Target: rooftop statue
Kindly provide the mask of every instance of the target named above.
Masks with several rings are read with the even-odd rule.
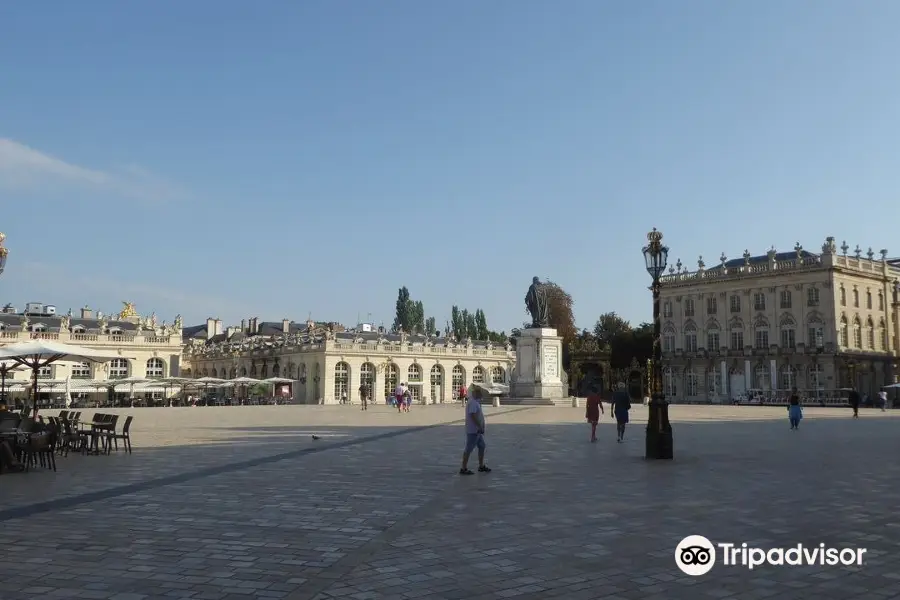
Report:
[[[119,320],[123,320],[136,317],[138,316],[134,303],[126,301],[122,301],[123,307],[122,311],[118,315]]]

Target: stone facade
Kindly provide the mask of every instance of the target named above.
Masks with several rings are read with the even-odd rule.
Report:
[[[214,322],[208,329],[208,339],[191,341],[185,348],[185,372],[187,376],[231,379],[242,376],[258,378],[283,377],[293,380],[292,390],[294,402],[309,404],[321,403],[338,404],[345,392],[352,402],[359,402],[359,389],[364,380],[371,383],[375,401],[381,403],[400,381],[407,383],[415,402],[442,403],[456,400],[458,388],[474,383],[506,383],[515,363],[515,354],[512,348],[473,341],[457,343],[450,339],[412,335],[338,331],[331,327],[310,323],[304,328],[286,320],[280,332],[261,333],[267,324],[256,324],[252,333],[242,327],[230,336],[220,333]]]
[[[764,396],[784,396],[793,386],[816,398],[840,397],[842,388],[854,387],[872,397],[882,385],[897,382],[900,311],[897,294],[900,261],[888,259],[886,249],[877,255],[870,249],[864,254],[858,246],[851,255],[845,242],[839,250],[832,237],[827,239],[820,254],[805,251],[798,243],[793,252],[779,253],[773,249],[758,257],[746,252],[742,258],[729,261],[723,254],[715,267],[706,268],[701,256],[696,272],[683,269],[680,261],[661,280],[661,318],[665,392],[673,401],[726,402],[760,389]]]
[[[131,377],[163,378],[179,376],[183,346],[180,316],[172,324],[158,323],[155,315],[146,318],[136,314],[133,305],[129,305],[118,315],[108,316],[83,308],[77,316],[14,311],[9,305],[0,314],[0,346],[37,339],[46,339],[120,354],[122,358],[103,364],[91,364],[54,363],[42,369],[40,377],[44,379],[63,380],[70,377],[74,384],[88,380],[101,381]],[[31,373],[19,369],[9,373],[6,383],[12,386],[30,379]]]

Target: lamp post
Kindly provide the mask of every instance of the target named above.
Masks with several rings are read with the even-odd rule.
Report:
[[[652,279],[654,338],[653,337],[652,382],[646,436],[645,459],[673,459],[673,435],[668,416],[668,404],[665,398],[662,379],[662,358],[660,304],[660,279],[667,265],[668,248],[662,244],[663,234],[654,228],[647,236],[648,244],[643,250],[647,270]]]
[[[3,245],[6,238],[4,233],[0,232],[0,274],[3,273],[9,252],[7,248]]]

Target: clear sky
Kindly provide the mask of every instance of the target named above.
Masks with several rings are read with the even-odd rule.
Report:
[[[579,327],[591,327],[600,313],[614,310],[634,322],[650,319],[651,303],[640,250],[651,227],[661,228],[675,258],[695,269],[698,254],[714,265],[719,255],[791,249],[796,241],[817,252],[827,235],[900,256],[897,237],[900,121],[900,2],[893,0],[696,1],[692,0],[458,0],[453,2],[330,0],[248,2],[231,0],[88,0],[0,3],[0,231],[7,233],[11,257],[0,282],[0,300],[21,306],[28,300],[117,312],[123,299],[169,320],[180,312],[190,324],[215,315],[231,323],[246,317],[356,321],[357,314],[390,324],[398,287],[405,285],[443,325],[453,304],[485,310],[491,329],[508,329],[524,321],[523,297],[532,276],[551,277],[574,296]]]

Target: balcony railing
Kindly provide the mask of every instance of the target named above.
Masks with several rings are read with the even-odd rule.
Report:
[[[133,344],[174,345],[181,346],[180,339],[176,336],[169,336],[137,335],[128,333],[116,334],[100,334],[80,332],[63,332],[59,333],[51,332],[36,332],[5,329],[0,331],[0,343],[13,343],[31,340],[50,340],[80,344],[100,345],[109,344]]]
[[[332,350],[349,353],[359,353],[370,354],[374,353],[397,354],[421,354],[490,357],[500,359],[509,359],[515,356],[514,350],[507,350],[503,348],[492,348],[457,346],[451,347],[401,344],[358,343],[347,341],[338,341],[334,340],[323,343],[311,343],[294,346],[284,346],[277,348],[264,348],[240,350],[235,355],[232,350],[214,348],[204,349],[193,355],[196,360],[202,360],[236,356],[253,357],[266,357],[286,354],[328,350]]]

